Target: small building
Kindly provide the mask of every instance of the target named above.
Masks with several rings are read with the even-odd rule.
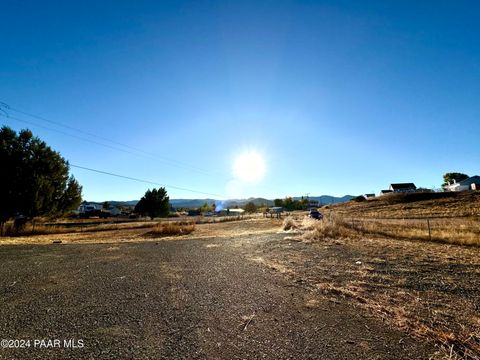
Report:
[[[284,212],[284,208],[282,207],[270,207],[263,213],[264,217],[272,217],[272,219],[275,215],[278,218],[280,218],[282,213]]]
[[[396,193],[403,193],[414,192],[416,191],[416,187],[414,183],[393,183],[391,184],[390,185],[389,190]]]
[[[387,189],[383,189],[385,190],[381,190],[379,195],[382,196],[393,192],[394,191]]]
[[[362,195],[364,196],[364,198],[368,200],[369,199],[375,198],[375,194],[371,193],[366,194]]]
[[[313,200],[309,200],[309,202],[306,206],[306,210],[317,209],[319,206],[319,201]]]
[[[447,185],[443,186],[444,191],[464,191],[472,189],[476,190],[480,189],[480,176],[476,175],[467,179],[457,182],[455,180]]]

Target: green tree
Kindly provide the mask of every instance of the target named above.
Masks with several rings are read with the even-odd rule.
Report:
[[[102,207],[103,209],[108,210],[111,206],[110,202],[109,201],[105,201],[104,203],[103,201]]]
[[[283,199],[275,199],[274,202],[274,206],[277,207],[282,207],[284,206],[284,202]]]
[[[43,141],[36,137],[28,130],[21,130],[18,134],[9,127],[3,126],[0,130],[0,162],[2,169],[2,175],[0,181],[0,223],[2,227],[5,222],[17,214],[21,214],[29,218],[33,218],[37,216],[56,216],[61,215],[77,207],[81,201],[81,187],[73,177],[69,175],[69,166],[67,161],[57,152],[53,150]]]
[[[244,210],[249,213],[255,213],[257,210],[257,206],[251,201],[246,204],[245,205]]]
[[[156,217],[164,217],[168,216],[170,207],[169,200],[166,189],[162,186],[161,188],[152,190],[148,189],[145,194],[137,204],[134,211],[142,216],[148,216],[152,219]]]
[[[295,206],[294,199],[291,197],[287,197],[283,200],[284,206],[284,207],[287,211],[291,211],[295,210]]]
[[[457,182],[465,180],[469,178],[469,176],[465,174],[456,172],[452,172],[450,173],[445,173],[443,176],[444,183],[441,185],[447,185],[450,183],[454,182],[454,180]]]
[[[206,212],[213,212],[214,210],[214,204],[208,204],[206,201],[199,209],[199,211],[203,213]]]
[[[300,201],[298,202],[298,206],[297,210],[302,210],[306,209],[309,204],[309,199],[302,196]]]

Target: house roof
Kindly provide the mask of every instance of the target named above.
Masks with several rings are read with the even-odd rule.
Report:
[[[385,190],[381,190],[380,193],[384,194],[385,193],[389,193],[393,191],[391,190],[387,189]]]
[[[480,176],[476,175],[475,176],[469,177],[469,178],[459,182],[457,182],[457,184],[464,185],[469,185],[473,183],[480,183]]]
[[[403,189],[416,188],[415,184],[413,183],[393,183],[390,185],[392,189]]]

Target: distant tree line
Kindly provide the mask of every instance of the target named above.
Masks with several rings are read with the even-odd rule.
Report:
[[[274,202],[274,206],[279,207],[283,207],[285,210],[290,211],[299,210],[303,210],[308,206],[309,202],[310,201],[306,198],[302,197],[302,198],[298,200],[294,199],[291,197],[286,197],[283,199],[275,199]]]

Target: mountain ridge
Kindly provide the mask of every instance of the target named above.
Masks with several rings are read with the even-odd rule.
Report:
[[[206,203],[209,204],[215,203],[216,204],[222,204],[227,207],[242,206],[249,202],[253,202],[257,206],[265,205],[270,206],[274,206],[274,200],[261,197],[251,197],[244,199],[237,199],[219,200],[210,198],[202,199],[170,199],[170,204],[175,208],[196,208],[200,207]],[[314,201],[318,201],[320,205],[342,203],[350,200],[355,197],[351,195],[346,195],[339,197],[328,195],[321,195],[319,196],[309,196],[308,199]],[[139,200],[118,201],[114,200],[107,201],[113,206],[135,206]],[[101,205],[104,202],[88,202],[88,203]],[[299,200],[303,197],[293,197],[293,199]]]

